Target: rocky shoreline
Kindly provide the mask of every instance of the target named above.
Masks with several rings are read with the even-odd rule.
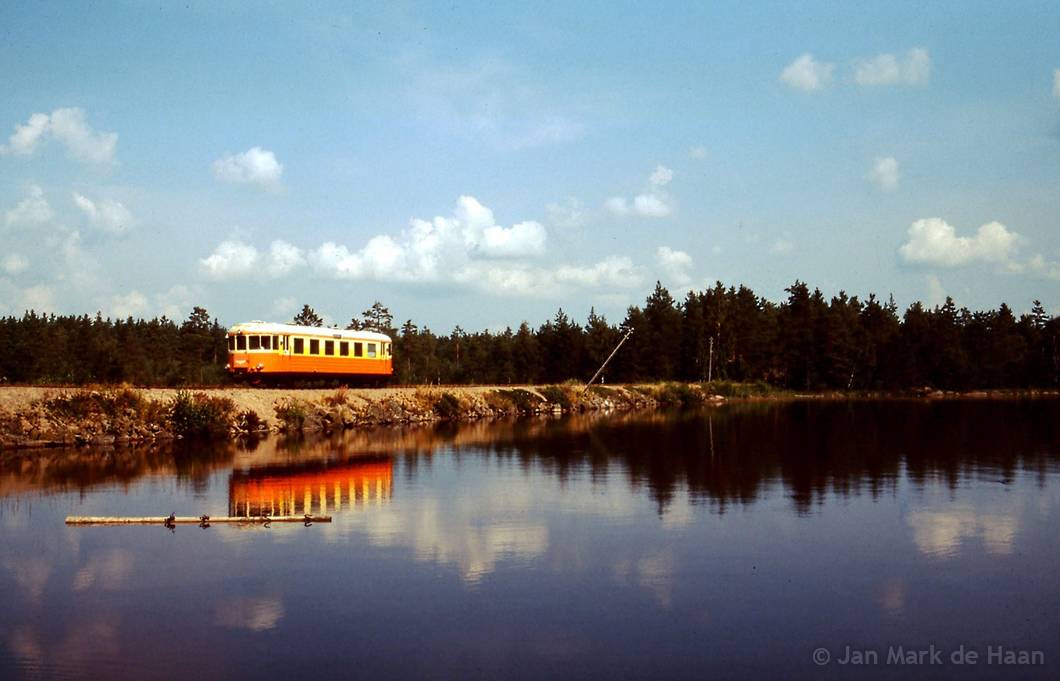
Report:
[[[383,425],[476,420],[561,413],[626,411],[672,405],[721,403],[726,399],[697,385],[665,384],[638,386],[595,386],[584,392],[580,386],[566,385],[504,387],[396,388],[377,390],[280,390],[222,389],[195,391],[119,388],[50,389],[4,388],[0,391],[34,391],[0,400],[0,451],[53,447],[146,444],[184,438],[230,439],[254,434],[308,432],[328,433],[347,429]]]

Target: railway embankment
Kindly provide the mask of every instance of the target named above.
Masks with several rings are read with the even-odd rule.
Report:
[[[273,432],[328,432],[375,425],[477,420],[578,412],[623,411],[678,405],[695,405],[725,402],[725,398],[700,385],[668,383],[664,384],[617,386],[594,386],[585,392],[578,385],[518,386],[417,387],[374,389],[301,390],[234,388],[190,390],[121,387],[73,388],[0,387],[0,450],[69,446],[103,446],[141,444],[192,437],[221,439]]]

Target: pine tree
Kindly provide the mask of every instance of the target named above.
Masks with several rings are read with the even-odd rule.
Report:
[[[310,305],[305,304],[302,309],[293,319],[293,324],[302,326],[323,327],[323,320]]]

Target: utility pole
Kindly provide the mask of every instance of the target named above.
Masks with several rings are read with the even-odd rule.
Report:
[[[714,338],[710,336],[709,343],[708,375],[707,382],[709,383],[712,379],[712,364],[713,356]]]
[[[584,387],[581,394],[584,394],[602,372],[610,361],[615,355],[621,346],[623,345],[633,332],[634,328],[630,327],[626,333],[600,367]]]

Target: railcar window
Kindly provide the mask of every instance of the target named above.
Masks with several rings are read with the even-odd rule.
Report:
[[[261,345],[262,349],[267,350],[271,349],[271,336],[261,336]]]
[[[276,335],[272,335],[272,345],[274,350],[280,350],[280,336]]]
[[[324,354],[328,356],[334,355],[334,341],[330,340],[325,340],[325,350]]]
[[[228,346],[229,351],[234,351],[235,349],[235,337],[231,336],[227,338]]]
[[[320,355],[320,343],[318,339],[310,339],[310,355]]]
[[[304,354],[304,339],[300,338],[294,338],[293,345],[293,352],[296,354]]]
[[[367,356],[370,358],[374,358],[377,356],[376,343],[367,343]]]
[[[349,356],[349,343],[346,341],[341,341],[339,345],[339,352],[340,356],[345,357]]]
[[[236,341],[237,339],[237,350],[246,351],[246,337],[242,335],[238,335]]]
[[[363,357],[363,343],[359,342],[354,342],[354,357]]]
[[[386,350],[385,354],[387,358],[392,356],[392,345],[388,343],[387,345],[386,343]]]
[[[249,350],[257,350],[261,349],[261,337],[255,335],[249,337]]]

